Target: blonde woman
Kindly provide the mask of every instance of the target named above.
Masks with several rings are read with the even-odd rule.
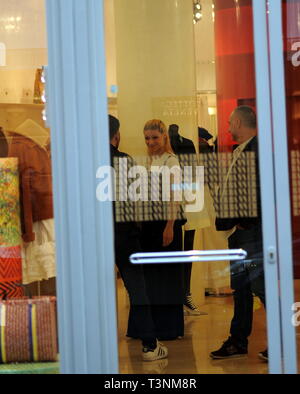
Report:
[[[147,290],[156,331],[156,337],[161,340],[172,340],[184,336],[184,326],[183,309],[184,293],[183,268],[182,264],[157,264],[153,265],[145,265],[144,270]],[[162,217],[155,210],[156,205],[153,205],[153,217],[148,221],[142,223],[142,248],[144,252],[171,251],[182,250],[182,221],[176,219],[175,215],[170,214],[168,217]],[[159,120],[152,120],[147,122],[144,128],[144,134],[145,142],[147,146],[151,164],[151,170],[156,167],[165,166],[169,168],[176,167],[180,169],[178,160],[171,147],[170,141],[165,124]],[[129,324],[128,332],[128,336],[132,337],[136,337],[133,325]],[[169,206],[176,209],[179,205],[175,203],[170,203]],[[158,217],[158,221],[153,219]]]

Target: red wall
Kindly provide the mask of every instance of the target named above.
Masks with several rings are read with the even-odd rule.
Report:
[[[252,103],[256,95],[255,90],[255,72],[253,31],[252,16],[252,5],[251,0],[241,0],[237,3],[233,0],[215,0],[215,34],[216,56],[217,99],[218,119],[218,142],[221,151],[230,151],[233,143],[231,137],[228,133],[228,120],[231,113],[238,104]]]
[[[252,6],[252,0],[215,0],[215,33],[216,55],[217,98],[218,118],[218,143],[220,151],[230,151],[233,144],[231,137],[228,133],[228,119],[235,106],[243,104],[255,106],[256,91],[255,86],[255,67],[254,52]],[[288,140],[290,157],[292,150],[300,151],[300,25],[298,21],[300,17],[300,0],[282,0],[283,8],[284,54],[286,86],[287,108]],[[290,163],[290,176],[292,203],[293,247],[294,256],[295,276],[300,279],[300,216],[295,214],[295,208],[298,200],[300,212],[300,186],[298,191],[299,197],[295,194],[295,179],[300,181],[300,173],[292,172],[292,163]],[[292,50],[292,46],[295,42],[299,42],[298,66],[292,65],[292,58],[297,52]]]

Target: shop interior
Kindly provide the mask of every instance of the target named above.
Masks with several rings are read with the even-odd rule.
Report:
[[[141,1],[137,0],[104,0],[107,93],[108,101],[108,113],[117,117],[121,123],[121,150],[136,158],[147,155],[143,134],[143,126],[148,119],[161,119],[166,125],[177,124],[182,136],[191,140],[199,154],[199,127],[207,130],[210,136],[208,144],[213,145],[218,138],[219,149],[229,153],[233,144],[227,133],[228,117],[237,104],[254,104],[255,94],[254,75],[239,75],[233,66],[231,75],[227,73],[234,61],[245,69],[245,62],[253,62],[253,48],[248,40],[252,33],[251,21],[251,2],[245,1],[236,11],[249,22],[240,29],[240,48],[227,48],[219,41],[237,40],[233,37],[238,31],[238,22],[235,27],[222,24],[222,14],[236,9],[236,3],[224,10],[218,0],[186,0],[182,1],[156,0]],[[258,298],[254,298],[254,319],[248,357],[242,359],[210,360],[209,353],[219,347],[227,337],[233,308],[229,261],[217,262],[194,263],[191,280],[191,292],[193,299],[201,313],[197,316],[185,315],[185,337],[167,342],[170,357],[151,363],[143,363],[140,358],[141,350],[140,341],[126,337],[129,303],[126,290],[116,268],[119,347],[119,365],[121,373],[156,374],[224,374],[228,373],[259,374],[268,374],[268,364],[258,358],[257,354],[265,348],[267,341],[265,311]],[[0,125],[10,145],[16,133],[31,140],[47,153],[50,162],[50,130],[44,118],[44,84],[41,78],[43,65],[47,65],[47,44],[45,6],[43,0],[11,0],[1,5],[0,18]],[[24,263],[19,275],[26,279],[21,289],[29,295],[56,295],[55,282],[55,243],[54,236],[47,239],[46,273],[32,269],[28,256],[28,264]],[[194,250],[227,249],[227,239],[215,229],[215,213],[212,206],[208,204],[207,208],[208,221],[196,227]],[[293,95],[289,128],[294,130],[300,118],[297,96]],[[298,184],[293,183],[294,213],[293,220],[295,241],[297,237],[299,215],[297,201]],[[295,245],[295,299],[300,300],[299,252]],[[299,140],[291,130],[291,140],[295,165],[299,163]],[[21,224],[16,217],[14,225],[19,228],[20,235],[1,247],[21,246]],[[6,158],[1,158],[0,162],[4,167]],[[300,349],[298,332],[298,354]]]

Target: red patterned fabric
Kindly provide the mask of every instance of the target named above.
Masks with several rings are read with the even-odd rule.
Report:
[[[0,247],[0,299],[20,297],[23,296],[23,289],[21,285],[22,277],[22,267],[21,250],[20,245],[16,247]]]

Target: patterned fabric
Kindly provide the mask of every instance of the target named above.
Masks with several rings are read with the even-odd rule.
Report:
[[[25,375],[33,374],[35,375],[40,374],[44,375],[49,374],[49,375],[60,374],[60,362],[52,362],[46,363],[48,362],[38,363],[30,363],[26,362],[28,363],[24,363],[4,364],[0,365],[0,375],[7,374],[14,375],[27,374]]]
[[[182,204],[172,204],[172,186],[174,191],[182,189],[181,181],[181,177],[176,188],[172,185],[168,183],[170,179],[169,175],[172,171],[160,172],[159,168],[165,167],[170,169],[173,167],[180,169],[179,163],[175,155],[166,153],[159,158],[151,160],[150,156],[137,158],[138,167],[133,159],[125,157],[114,157],[115,181],[115,217],[117,223],[153,221],[164,220],[185,220],[185,216]]]
[[[0,301],[0,363],[22,362],[57,361],[57,334],[55,297],[39,297],[31,300],[27,299],[19,299],[4,301]]]
[[[9,159],[0,159],[0,299],[4,298],[19,297],[23,295],[23,291],[21,286],[22,276],[21,241],[20,216],[19,213],[19,192],[18,169],[18,163],[17,159],[7,158]]]
[[[10,298],[21,297],[23,294],[23,289],[21,286],[22,273],[22,269],[21,248],[18,246],[14,247],[7,248],[3,247],[0,247],[0,299],[5,298]]]
[[[20,221],[19,192],[18,169],[17,159],[0,159],[0,236],[0,247],[10,247],[20,245],[21,240],[20,235]]]

